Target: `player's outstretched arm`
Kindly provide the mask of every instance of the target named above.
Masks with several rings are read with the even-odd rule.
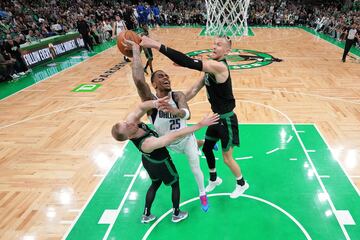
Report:
[[[158,50],[174,62],[180,66],[200,71],[218,74],[228,71],[227,66],[222,63],[212,60],[205,60],[203,61],[198,59],[194,59],[189,57],[183,53],[171,48],[164,45],[148,37],[143,36],[140,45],[147,48],[154,48]]]
[[[144,73],[142,62],[141,60],[140,49],[139,45],[134,42],[129,40],[125,40],[125,44],[130,45],[132,48],[133,53],[132,74],[135,85],[137,89],[137,91],[142,101],[145,101],[153,99],[149,85],[146,83]]]
[[[195,84],[185,91],[184,90],[184,94],[187,102],[188,101],[189,101],[196,96],[196,95],[201,89],[201,88],[205,86],[205,81],[203,76],[202,78],[195,83]]]
[[[142,117],[148,112],[153,109],[158,107],[160,101],[168,101],[169,99],[169,97],[167,95],[166,97],[155,100],[151,100],[145,101],[139,104],[128,116],[126,121],[129,122],[139,122],[141,118]]]
[[[161,148],[168,145],[172,142],[176,140],[194,132],[202,128],[203,127],[212,125],[217,123],[219,119],[219,115],[217,114],[210,114],[206,116],[201,120],[201,121],[194,125],[186,127],[178,131],[172,132],[161,137],[157,138],[153,137],[149,138],[146,139],[142,145],[142,151],[149,153],[155,150],[156,149]]]

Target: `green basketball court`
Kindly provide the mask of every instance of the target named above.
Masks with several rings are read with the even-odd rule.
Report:
[[[140,155],[131,142],[126,144],[122,154],[104,178],[78,219],[69,231],[66,239],[241,239],[360,239],[360,202],[359,193],[349,180],[339,164],[334,158],[325,141],[313,124],[243,124],[239,126],[241,146],[234,151],[234,157],[241,167],[250,188],[239,199],[232,199],[228,196],[235,186],[234,178],[223,162],[220,151],[216,152],[218,174],[224,182],[208,195],[210,207],[207,213],[201,211],[196,184],[185,156],[171,153],[180,176],[182,209],[189,212],[189,218],[177,224],[171,222],[171,188],[163,185],[159,189],[152,208],[152,213],[157,216],[157,220],[150,224],[141,224],[140,219],[143,210],[146,192],[150,184],[150,180],[141,165]],[[201,155],[200,159],[205,178],[208,179],[206,159]],[[196,133],[197,138],[202,139],[204,135],[204,130]]]

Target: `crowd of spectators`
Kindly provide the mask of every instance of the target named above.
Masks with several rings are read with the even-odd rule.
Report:
[[[80,18],[86,21],[90,27],[90,32],[95,45],[112,38],[113,24],[118,17],[123,19],[128,29],[133,29],[144,23],[150,25],[206,25],[206,6],[204,0],[187,1],[183,0],[151,1],[151,6],[147,2],[106,0],[102,1],[92,0],[1,0],[0,5],[0,73],[0,80],[15,78],[29,71],[21,59],[20,45],[32,43],[48,37],[64,34],[68,32],[77,31]],[[332,37],[341,41],[345,28],[354,22],[359,24],[360,16],[360,0],[317,1],[295,0],[250,0],[250,5],[248,11],[248,25],[294,26],[298,25],[307,26]]]

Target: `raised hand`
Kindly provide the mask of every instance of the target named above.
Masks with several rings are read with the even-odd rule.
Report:
[[[124,38],[124,41],[122,43],[124,46],[130,49],[135,50],[140,50],[140,46],[136,43],[130,40],[128,40]]]
[[[140,46],[144,47],[145,48],[153,48],[160,49],[161,44],[158,42],[146,36],[142,36],[142,41],[140,42]]]
[[[157,99],[158,100],[154,100],[154,107],[158,109],[163,111],[162,109],[164,105],[167,105],[170,98],[168,97],[170,96],[165,96],[165,97]]]
[[[216,113],[212,113],[207,115],[199,122],[198,123],[201,127],[208,126],[216,124],[219,122],[219,115]]]

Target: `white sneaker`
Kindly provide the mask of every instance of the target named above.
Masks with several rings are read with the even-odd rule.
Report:
[[[25,72],[19,72],[19,75],[24,76],[25,74]]]
[[[230,194],[230,198],[237,198],[241,195],[249,188],[249,185],[246,181],[245,184],[242,186],[241,186],[237,184],[236,183],[236,187],[234,191]]]
[[[10,76],[14,79],[17,78],[18,78],[20,77],[16,74],[14,74]]]
[[[206,192],[210,192],[214,190],[216,186],[220,185],[222,183],[222,179],[220,177],[216,177],[218,178],[214,181],[209,180],[209,182],[205,189]]]

